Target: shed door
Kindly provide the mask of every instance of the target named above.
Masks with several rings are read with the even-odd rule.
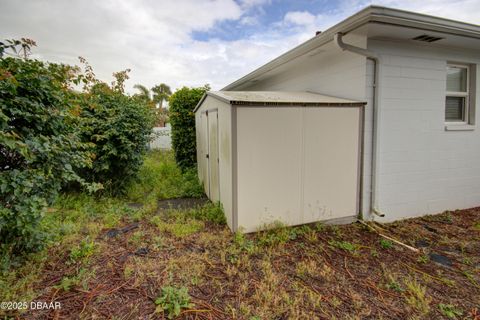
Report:
[[[208,153],[207,160],[208,158],[209,178],[209,198],[214,202],[219,201],[220,197],[219,192],[220,192],[219,185],[219,154],[218,131],[218,111],[214,110],[207,113],[208,130]]]
[[[208,118],[206,112],[201,112],[201,127],[200,144],[198,147],[200,148],[201,156],[199,160],[199,167],[201,171],[201,181],[204,187],[205,194],[209,195],[209,178],[208,153]]]

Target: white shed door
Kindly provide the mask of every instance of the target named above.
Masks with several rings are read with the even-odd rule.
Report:
[[[198,146],[200,151],[199,167],[201,172],[200,177],[201,175],[201,181],[204,187],[205,194],[209,195],[209,176],[208,153],[208,118],[206,112],[201,112],[201,132],[199,142],[200,140],[200,145]]]
[[[218,131],[218,111],[217,110],[213,111],[209,111],[207,116],[208,128],[208,153],[209,183],[209,197],[213,202],[220,201],[219,174],[219,154]]]

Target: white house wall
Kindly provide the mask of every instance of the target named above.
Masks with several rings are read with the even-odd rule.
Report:
[[[195,113],[196,121],[197,160],[198,174],[201,181],[208,180],[208,163],[206,157],[208,147],[207,134],[200,129],[205,125],[202,121],[206,120],[204,111],[218,109],[218,131],[219,153],[219,173],[220,199],[229,227],[233,229],[232,213],[233,215],[232,204],[232,161],[231,108],[230,104],[224,102],[207,95],[200,108]],[[209,194],[207,188],[205,193]]]
[[[480,74],[480,52],[457,49],[449,49],[427,45],[415,45],[376,40],[369,40],[368,45],[369,50],[379,53],[381,62],[380,81],[381,90],[380,97],[381,115],[379,132],[378,195],[378,209],[387,215],[381,221],[389,221],[402,218],[437,213],[445,210],[467,208],[480,205],[480,82],[478,78]],[[476,108],[475,127],[473,131],[445,131],[444,115],[445,109],[446,61],[475,64],[477,77],[476,86]]]
[[[359,101],[363,101],[365,97],[365,58],[358,55],[347,52],[343,52],[335,46],[333,41],[313,51],[305,56],[292,61],[283,67],[279,67],[272,76],[261,76],[258,81],[234,88],[233,90],[270,91],[308,91]],[[350,35],[345,37],[346,42],[362,47],[366,46],[366,36]]]

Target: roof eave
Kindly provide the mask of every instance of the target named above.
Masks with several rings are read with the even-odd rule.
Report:
[[[331,41],[336,33],[341,33],[346,34],[367,23],[379,23],[390,24],[421,29],[426,29],[442,33],[459,35],[476,39],[480,39],[480,26],[447,19],[397,9],[393,9],[379,6],[369,6],[330,28],[324,32],[310,39],[278,57],[221,89],[221,91],[229,91],[234,89],[248,81],[250,81],[265,73],[270,71]]]

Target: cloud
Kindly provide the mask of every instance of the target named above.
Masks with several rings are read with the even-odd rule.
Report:
[[[298,25],[308,26],[313,24],[315,21],[315,16],[312,14],[306,11],[291,11],[293,12],[288,12],[286,13],[284,18],[284,22],[293,24]]]
[[[301,8],[285,10],[272,22],[263,26],[259,14],[271,14],[274,5],[277,10],[283,3],[266,0],[207,0],[203,1],[193,0],[160,1],[152,0],[109,0],[99,1],[89,0],[75,1],[53,0],[2,0],[0,14],[0,29],[4,38],[28,37],[37,41],[36,56],[42,59],[73,64],[78,63],[77,56],[81,55],[88,59],[101,79],[110,82],[112,73],[127,68],[132,68],[128,89],[132,92],[133,84],[140,83],[150,87],[163,81],[175,88],[185,85],[199,86],[209,82],[214,89],[219,89],[302,42],[313,36],[316,30],[324,30],[346,18],[372,2],[361,0],[340,0],[327,10],[307,11]],[[478,24],[479,2],[470,0],[426,0],[422,1],[406,0],[379,0],[377,4],[456,19]],[[254,32],[233,40],[210,38],[203,41],[195,40],[192,34],[198,31],[209,31],[222,25],[225,33],[237,32],[228,21],[234,21],[240,26],[253,27]]]

